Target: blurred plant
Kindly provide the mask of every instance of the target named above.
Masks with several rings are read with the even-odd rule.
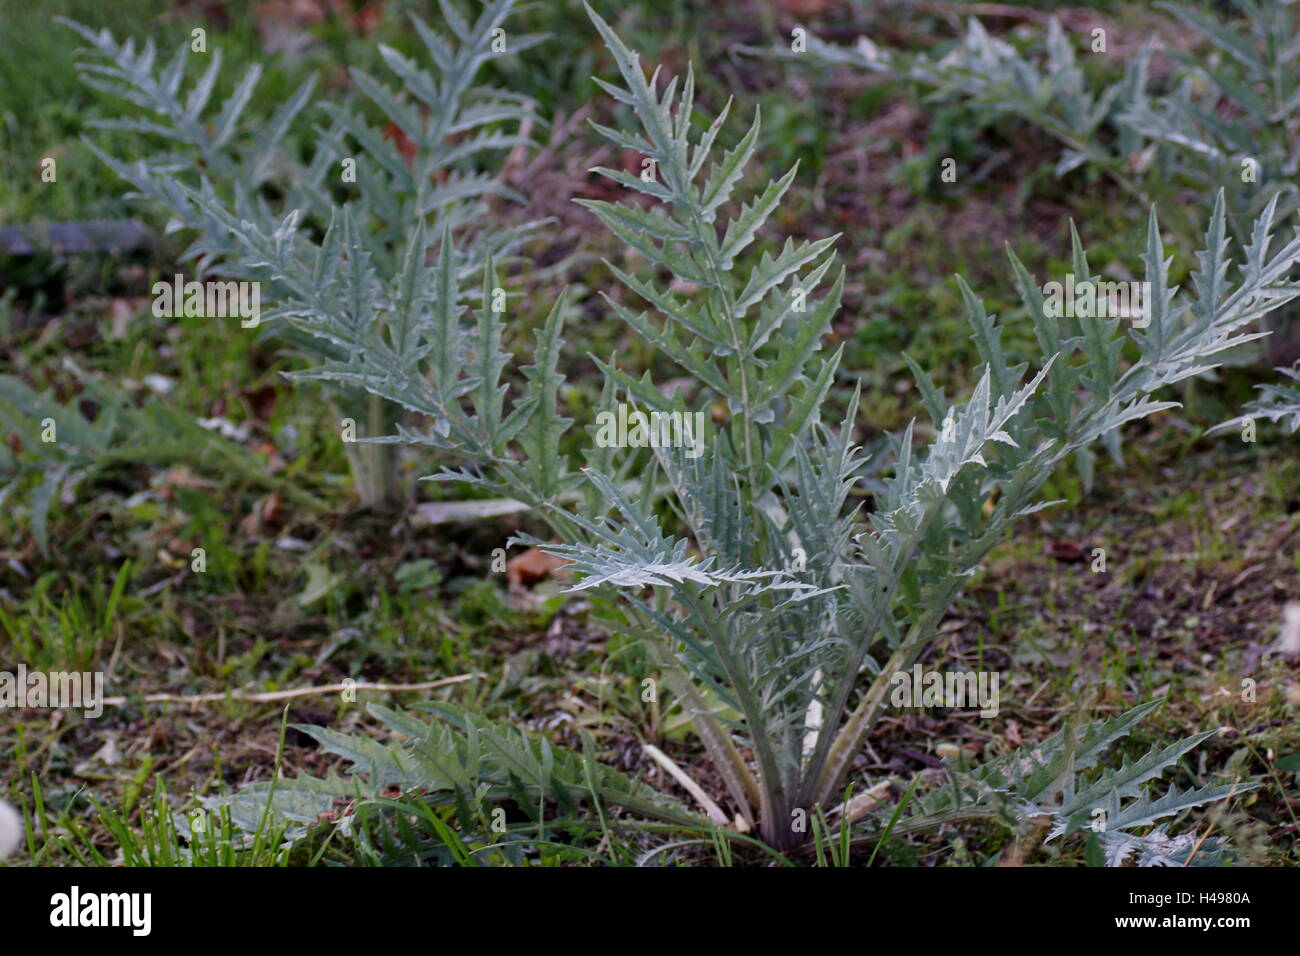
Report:
[[[51,395],[37,392],[15,377],[0,374],[0,422],[6,427],[14,446],[0,446],[0,506],[10,499],[25,503],[28,523],[42,553],[49,554],[47,527],[50,509],[56,500],[116,466],[147,464],[161,466],[187,464],[280,492],[302,507],[317,508],[321,503],[297,486],[267,473],[265,463],[252,451],[204,427],[189,416],[153,398],[138,406],[128,393],[81,371],[70,359],[64,362],[83,390],[63,404]]]
[[[1275,424],[1281,423],[1289,435],[1300,431],[1300,368],[1288,368],[1282,367],[1275,370],[1290,381],[1263,384],[1259,385],[1260,397],[1246,405],[1243,415],[1217,425],[1210,429],[1206,434],[1213,434],[1240,429],[1248,423],[1263,417]]]
[[[1073,46],[1057,18],[1050,17],[1039,55],[1026,55],[1006,41],[991,35],[974,17],[968,21],[966,33],[942,55],[910,54],[880,47],[864,35],[853,48],[830,44],[810,34],[806,39],[807,49],[797,53],[780,46],[769,49],[742,47],[749,54],[774,55],[791,62],[820,66],[847,66],[895,76],[927,89],[927,103],[943,105],[963,100],[995,115],[1012,115],[1039,128],[1061,143],[1063,150],[1054,168],[1058,177],[1091,162],[1133,193],[1139,192],[1133,172],[1144,170],[1152,161],[1145,142],[1124,118],[1126,113],[1148,102],[1151,47],[1146,47],[1127,64],[1123,76],[1106,82],[1091,81],[1080,65]]]
[[[1185,73],[1174,95],[1132,103],[1124,118],[1145,139],[1168,147],[1173,162],[1169,172],[1207,197],[1220,189],[1227,193],[1230,229],[1240,241],[1248,236],[1252,224],[1267,204],[1276,201],[1278,221],[1289,219],[1300,202],[1300,189],[1296,182],[1300,166],[1300,35],[1292,14],[1290,0],[1237,0],[1236,7],[1246,18],[1246,36],[1196,10],[1171,3],[1157,4],[1197,31],[1212,48],[1211,57],[1176,54]]]
[[[364,251],[377,280],[388,285],[405,267],[415,233],[440,236],[453,230],[465,233],[445,292],[458,297],[461,280],[475,276],[489,257],[506,255],[536,224],[506,230],[486,225],[486,201],[491,195],[520,199],[488,169],[492,153],[530,143],[526,135],[506,131],[530,119],[531,105],[517,94],[476,84],[478,74],[490,57],[527,50],[543,38],[533,35],[507,37],[502,25],[515,0],[489,0],[471,22],[448,0],[439,2],[450,40],[412,13],[411,20],[433,67],[424,68],[383,44],[379,52],[399,83],[397,90],[354,67],[350,71],[354,86],[371,108],[378,108],[386,125],[373,125],[360,110],[333,103],[320,104],[332,122],[318,132],[317,149],[305,165],[281,148],[288,130],[311,101],[315,80],[308,79],[265,121],[253,128],[245,114],[262,70],[254,64],[219,110],[208,109],[222,63],[220,49],[212,51],[207,67],[183,96],[190,45],[183,45],[166,65],[157,64],[152,41],[138,51],[131,39],[119,45],[106,30],[98,33],[64,20],[94,47],[78,61],[84,82],[153,115],[98,122],[100,127],[138,132],[160,144],[146,159],[124,164],[95,149],[100,158],[137,190],[133,195],[164,207],[172,217],[168,230],[184,229],[197,235],[181,261],[193,260],[200,271],[232,272],[231,256],[240,248],[223,223],[231,219],[274,235],[278,245],[308,246],[327,226],[340,199],[350,199],[351,241]],[[392,444],[345,443],[363,505],[392,504],[407,497],[411,489]],[[406,418],[400,405],[353,387],[335,390],[334,403],[362,437],[387,435]],[[264,335],[276,337],[313,359],[341,362],[349,357],[339,340],[292,322],[292,305],[264,314]],[[390,329],[404,317],[392,315],[389,302],[379,301],[364,315],[353,316],[375,337],[409,335],[409,329]],[[260,262],[244,262],[239,277],[268,282],[268,299],[279,302],[290,295]]]
[[[1277,197],[1276,218],[1285,222],[1297,206],[1296,174],[1300,167],[1300,38],[1288,0],[1236,0],[1233,7],[1245,18],[1246,35],[1194,9],[1171,3],[1156,3],[1197,32],[1214,51],[1208,59],[1148,44],[1126,64],[1123,76],[1091,77],[1080,65],[1075,46],[1055,17],[1049,18],[1040,50],[1030,56],[991,34],[972,17],[964,36],[941,55],[913,54],[882,48],[864,36],[852,47],[833,45],[809,35],[806,52],[796,54],[783,47],[748,52],[779,56],[794,63],[849,66],[892,75],[926,88],[930,103],[967,102],[1017,118],[1043,130],[1065,147],[1055,167],[1058,177],[1087,164],[1105,173],[1131,194],[1152,201],[1175,198],[1170,185],[1195,188],[1207,211],[1218,189],[1226,192],[1229,228],[1242,243],[1267,203]],[[1175,89],[1168,96],[1153,92],[1149,76],[1150,58],[1157,49],[1173,57],[1182,69]],[[1192,217],[1177,219],[1178,233],[1194,241],[1199,230]]]

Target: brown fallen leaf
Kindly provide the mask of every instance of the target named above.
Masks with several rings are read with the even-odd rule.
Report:
[[[261,517],[265,526],[269,527],[281,524],[284,518],[282,496],[277,492],[272,492],[263,499],[261,507]]]
[[[277,527],[283,525],[285,518],[282,499],[278,492],[272,492],[259,500],[239,523],[240,534],[246,538],[256,538],[273,531]]]
[[[1063,562],[1072,562],[1083,561],[1085,554],[1083,547],[1076,542],[1065,539],[1055,539],[1048,542],[1046,552],[1048,556]]]
[[[358,31],[364,35],[369,35],[378,27],[383,17],[384,10],[382,2],[375,2],[365,5],[356,15],[353,22]]]
[[[506,570],[509,591],[520,592],[526,590],[527,586],[542,580],[571,562],[534,547],[508,561]]]

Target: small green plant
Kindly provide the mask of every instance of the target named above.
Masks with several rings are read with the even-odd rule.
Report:
[[[691,401],[605,361],[601,407],[679,422],[675,440],[653,442],[636,480],[606,421],[587,426],[593,441],[580,472],[560,452],[559,438],[572,423],[559,412],[562,298],[541,329],[524,390],[505,413],[499,317],[484,300],[471,331],[462,327],[445,234],[436,266],[423,268],[424,238],[417,229],[391,290],[375,280],[348,208],[337,214],[319,250],[303,251],[191,194],[292,296],[293,321],[330,329],[353,354],[314,372],[399,402],[433,425],[394,436],[463,460],[434,477],[478,483],[529,504],[562,543],[516,538],[569,560],[576,592],[598,589],[617,598],[608,625],[640,639],[664,686],[687,711],[726,791],[703,798],[701,815],[597,763],[591,746],[580,756],[446,704],[431,705],[433,723],[374,707],[370,712],[406,739],[395,745],[304,727],[354,766],[354,779],[276,781],[275,812],[309,826],[326,800],[391,786],[433,802],[584,800],[598,815],[617,803],[641,825],[742,841],[753,831],[770,853],[808,852],[840,810],[860,842],[964,819],[1051,820],[1053,840],[1091,825],[1112,864],[1131,857],[1150,864],[1191,856],[1191,844],[1150,825],[1253,785],[1232,783],[1153,795],[1146,786],[1210,733],[1155,749],[1116,770],[1101,770],[1100,758],[1152,708],[1144,703],[1109,721],[1081,725],[973,771],[954,765],[950,791],[920,798],[892,821],[875,803],[842,805],[853,762],[888,705],[890,687],[929,650],[951,602],[1017,520],[1044,507],[1039,491],[1062,462],[1129,423],[1174,407],[1156,392],[1214,367],[1225,352],[1255,338],[1250,324],[1300,294],[1288,277],[1300,257],[1300,235],[1271,251],[1274,203],[1258,219],[1234,280],[1221,195],[1210,218],[1191,296],[1169,284],[1169,264],[1153,210],[1142,257],[1150,293],[1145,326],[1125,332],[1119,318],[1051,315],[1039,285],[1012,253],[1010,270],[1042,350],[1028,362],[1006,354],[998,321],[962,283],[967,315],[982,362],[972,394],[955,402],[915,368],[935,439],[923,444],[924,425],[892,437],[892,473],[866,514],[851,495],[874,472],[854,441],[857,399],[837,426],[824,420],[824,403],[841,355],[823,347],[844,288],[831,237],[764,247],[759,234],[798,173],[794,168],[741,203],[735,197],[759,144],[758,116],[732,150],[714,153],[729,107],[701,129],[694,118],[694,81],[649,76],[606,23],[588,10],[620,71],[622,86],[596,80],[636,120],[635,130],[597,126],[599,133],[645,158],[641,176],[610,168],[597,171],[644,198],[585,205],[647,264],[639,275],[610,265],[617,279],[650,308],[641,312],[606,296],[605,307],[700,384]],[[391,300],[413,314],[405,341],[366,339],[368,324],[346,320]],[[237,820],[265,802],[267,785],[234,797]],[[1072,263],[1076,282],[1094,279],[1076,233]],[[664,273],[699,289],[690,299],[674,292]],[[1126,336],[1136,359],[1121,359]]]
[[[1269,202],[1277,198],[1276,218],[1285,223],[1300,201],[1295,181],[1300,165],[1300,129],[1300,38],[1288,0],[1238,0],[1234,5],[1247,24],[1245,34],[1189,7],[1170,3],[1155,4],[1197,32],[1213,53],[1208,59],[1149,44],[1128,62],[1121,77],[1106,67],[1107,56],[1092,55],[1096,71],[1084,71],[1073,39],[1055,17],[1049,18],[1040,49],[1029,55],[990,33],[972,17],[964,36],[942,55],[909,54],[880,47],[864,36],[852,47],[835,46],[810,35],[805,52],[795,54],[781,48],[769,51],[793,62],[848,66],[889,74],[924,88],[930,103],[967,102],[1012,116],[1046,132],[1064,147],[1055,170],[1059,177],[1085,165],[1105,173],[1132,195],[1152,201],[1176,198],[1170,186],[1196,189],[1207,212],[1217,191],[1226,192],[1229,229],[1239,242],[1247,241],[1251,225]],[[1175,58],[1181,68],[1172,95],[1155,95],[1149,77],[1150,58],[1158,48]],[[1193,242],[1199,230],[1193,218],[1178,217],[1179,235]],[[1099,42],[1097,36],[1083,36],[1083,44]]]
[[[1175,95],[1134,103],[1124,118],[1141,136],[1166,148],[1172,159],[1166,174],[1197,189],[1203,197],[1223,188],[1228,196],[1229,225],[1237,239],[1243,239],[1266,204],[1276,199],[1278,220],[1285,223],[1300,206],[1300,188],[1295,184],[1300,164],[1300,28],[1287,0],[1237,0],[1235,7],[1245,17],[1245,34],[1187,6],[1168,3],[1156,4],[1196,31],[1211,50],[1211,56],[1179,54],[1184,74]]]
[[[1148,144],[1125,119],[1127,113],[1144,105],[1149,99],[1149,63],[1153,48],[1147,47],[1129,62],[1122,76],[1099,82],[1082,69],[1074,44],[1056,17],[1049,17],[1041,49],[1028,56],[1008,42],[990,34],[978,20],[970,18],[965,34],[941,55],[909,54],[881,47],[863,35],[853,47],[837,46],[810,34],[806,39],[807,49],[796,53],[784,48],[744,48],[749,54],[776,55],[793,63],[847,66],[896,76],[925,90],[929,104],[968,103],[1000,115],[1013,116],[1044,131],[1063,147],[1054,169],[1058,178],[1085,164],[1092,164],[1132,192],[1139,192],[1134,167],[1150,165],[1151,157],[1141,155]]]
[[[1282,368],[1274,370],[1290,381],[1260,384],[1260,397],[1247,404],[1243,415],[1215,426],[1206,433],[1213,434],[1240,429],[1249,422],[1262,418],[1283,426],[1288,434],[1294,435],[1300,428],[1300,368]]]
[[[34,390],[14,376],[0,375],[0,419],[19,451],[0,445],[0,505],[11,499],[25,502],[29,525],[42,553],[50,551],[47,528],[50,509],[57,499],[114,467],[142,464],[163,465],[187,464],[238,478],[249,484],[279,491],[302,507],[319,508],[316,498],[291,483],[267,474],[263,461],[251,451],[206,428],[183,413],[153,398],[138,406],[126,392],[79,370],[70,360],[64,360],[83,391],[65,403]]]

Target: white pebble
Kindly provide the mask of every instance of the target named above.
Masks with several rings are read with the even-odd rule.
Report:
[[[10,805],[0,800],[0,860],[9,856],[21,845],[24,834],[24,828],[22,819],[18,812]]]

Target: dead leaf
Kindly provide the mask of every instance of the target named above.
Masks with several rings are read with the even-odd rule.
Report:
[[[374,2],[366,5],[357,13],[354,19],[354,25],[361,34],[368,35],[374,31],[381,21],[383,16],[383,4],[379,2]]]
[[[114,736],[108,735],[99,749],[87,759],[80,762],[73,768],[73,772],[82,776],[87,776],[95,773],[102,767],[113,767],[121,763],[121,755]]]
[[[441,502],[425,502],[417,505],[411,523],[416,526],[428,526],[453,522],[467,522],[525,512],[529,510],[527,505],[513,499],[476,499],[476,500]]]
[[[1008,719],[1006,730],[1006,735],[1008,742],[1015,746],[1020,746],[1023,742],[1018,722],[1013,719]]]
[[[277,492],[272,492],[264,498],[261,504],[261,517],[265,527],[270,527],[282,523],[283,519],[282,496]]]
[[[1076,542],[1065,539],[1055,539],[1048,542],[1046,552],[1048,556],[1063,562],[1077,562],[1083,560],[1085,553],[1083,547]]]
[[[535,547],[507,561],[507,577],[509,590],[515,592],[525,591],[526,586],[542,580],[569,563],[566,559],[550,554]]]

